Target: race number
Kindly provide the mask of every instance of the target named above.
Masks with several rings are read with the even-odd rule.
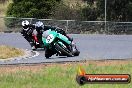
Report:
[[[48,35],[46,39],[46,43],[51,43],[52,42],[54,38],[53,34],[49,34],[51,35]]]

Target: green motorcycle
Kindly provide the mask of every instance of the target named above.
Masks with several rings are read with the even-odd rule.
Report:
[[[73,57],[74,56],[79,56],[80,52],[81,51],[77,51],[79,50],[77,49],[75,44],[74,44],[70,41],[69,41],[67,37],[61,34],[56,32],[56,31],[50,29],[48,30],[43,32],[42,36],[42,40],[44,44],[45,48],[46,46],[45,53],[45,57],[48,58],[55,54],[58,56],[58,55],[61,56]]]

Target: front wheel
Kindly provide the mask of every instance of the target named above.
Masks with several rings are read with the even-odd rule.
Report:
[[[45,54],[46,59],[47,59],[52,56],[48,54]]]
[[[70,57],[72,57],[73,56],[71,51],[68,50],[66,46],[65,48],[64,46],[57,43],[56,45],[55,43],[55,47],[60,54],[63,55]]]
[[[54,53],[52,50],[46,48],[45,51],[45,57],[47,58],[51,57]]]

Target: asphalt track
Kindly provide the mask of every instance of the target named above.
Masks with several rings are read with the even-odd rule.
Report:
[[[53,56],[49,59],[46,59],[44,56],[44,51],[40,50],[38,50],[39,54],[38,56],[26,59],[13,60],[5,61],[0,61],[1,66],[2,65],[7,64],[29,64],[44,63],[61,62],[72,61],[89,60],[94,60],[111,59],[131,59],[132,57],[132,35],[101,35],[97,34],[95,35],[77,34],[71,34],[70,36],[74,38],[74,41],[79,49],[81,53],[80,52],[80,56],[76,57],[63,57]],[[21,35],[22,34],[16,33],[0,33],[0,45],[7,45],[19,48],[31,50],[31,48],[29,44]]]

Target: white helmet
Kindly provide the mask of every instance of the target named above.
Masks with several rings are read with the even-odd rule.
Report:
[[[35,27],[36,25],[36,29],[40,30],[44,29],[44,25],[43,22],[39,21],[37,23],[36,21]]]
[[[26,21],[22,21],[22,25],[24,29],[27,29],[29,26],[29,21],[25,20]]]

